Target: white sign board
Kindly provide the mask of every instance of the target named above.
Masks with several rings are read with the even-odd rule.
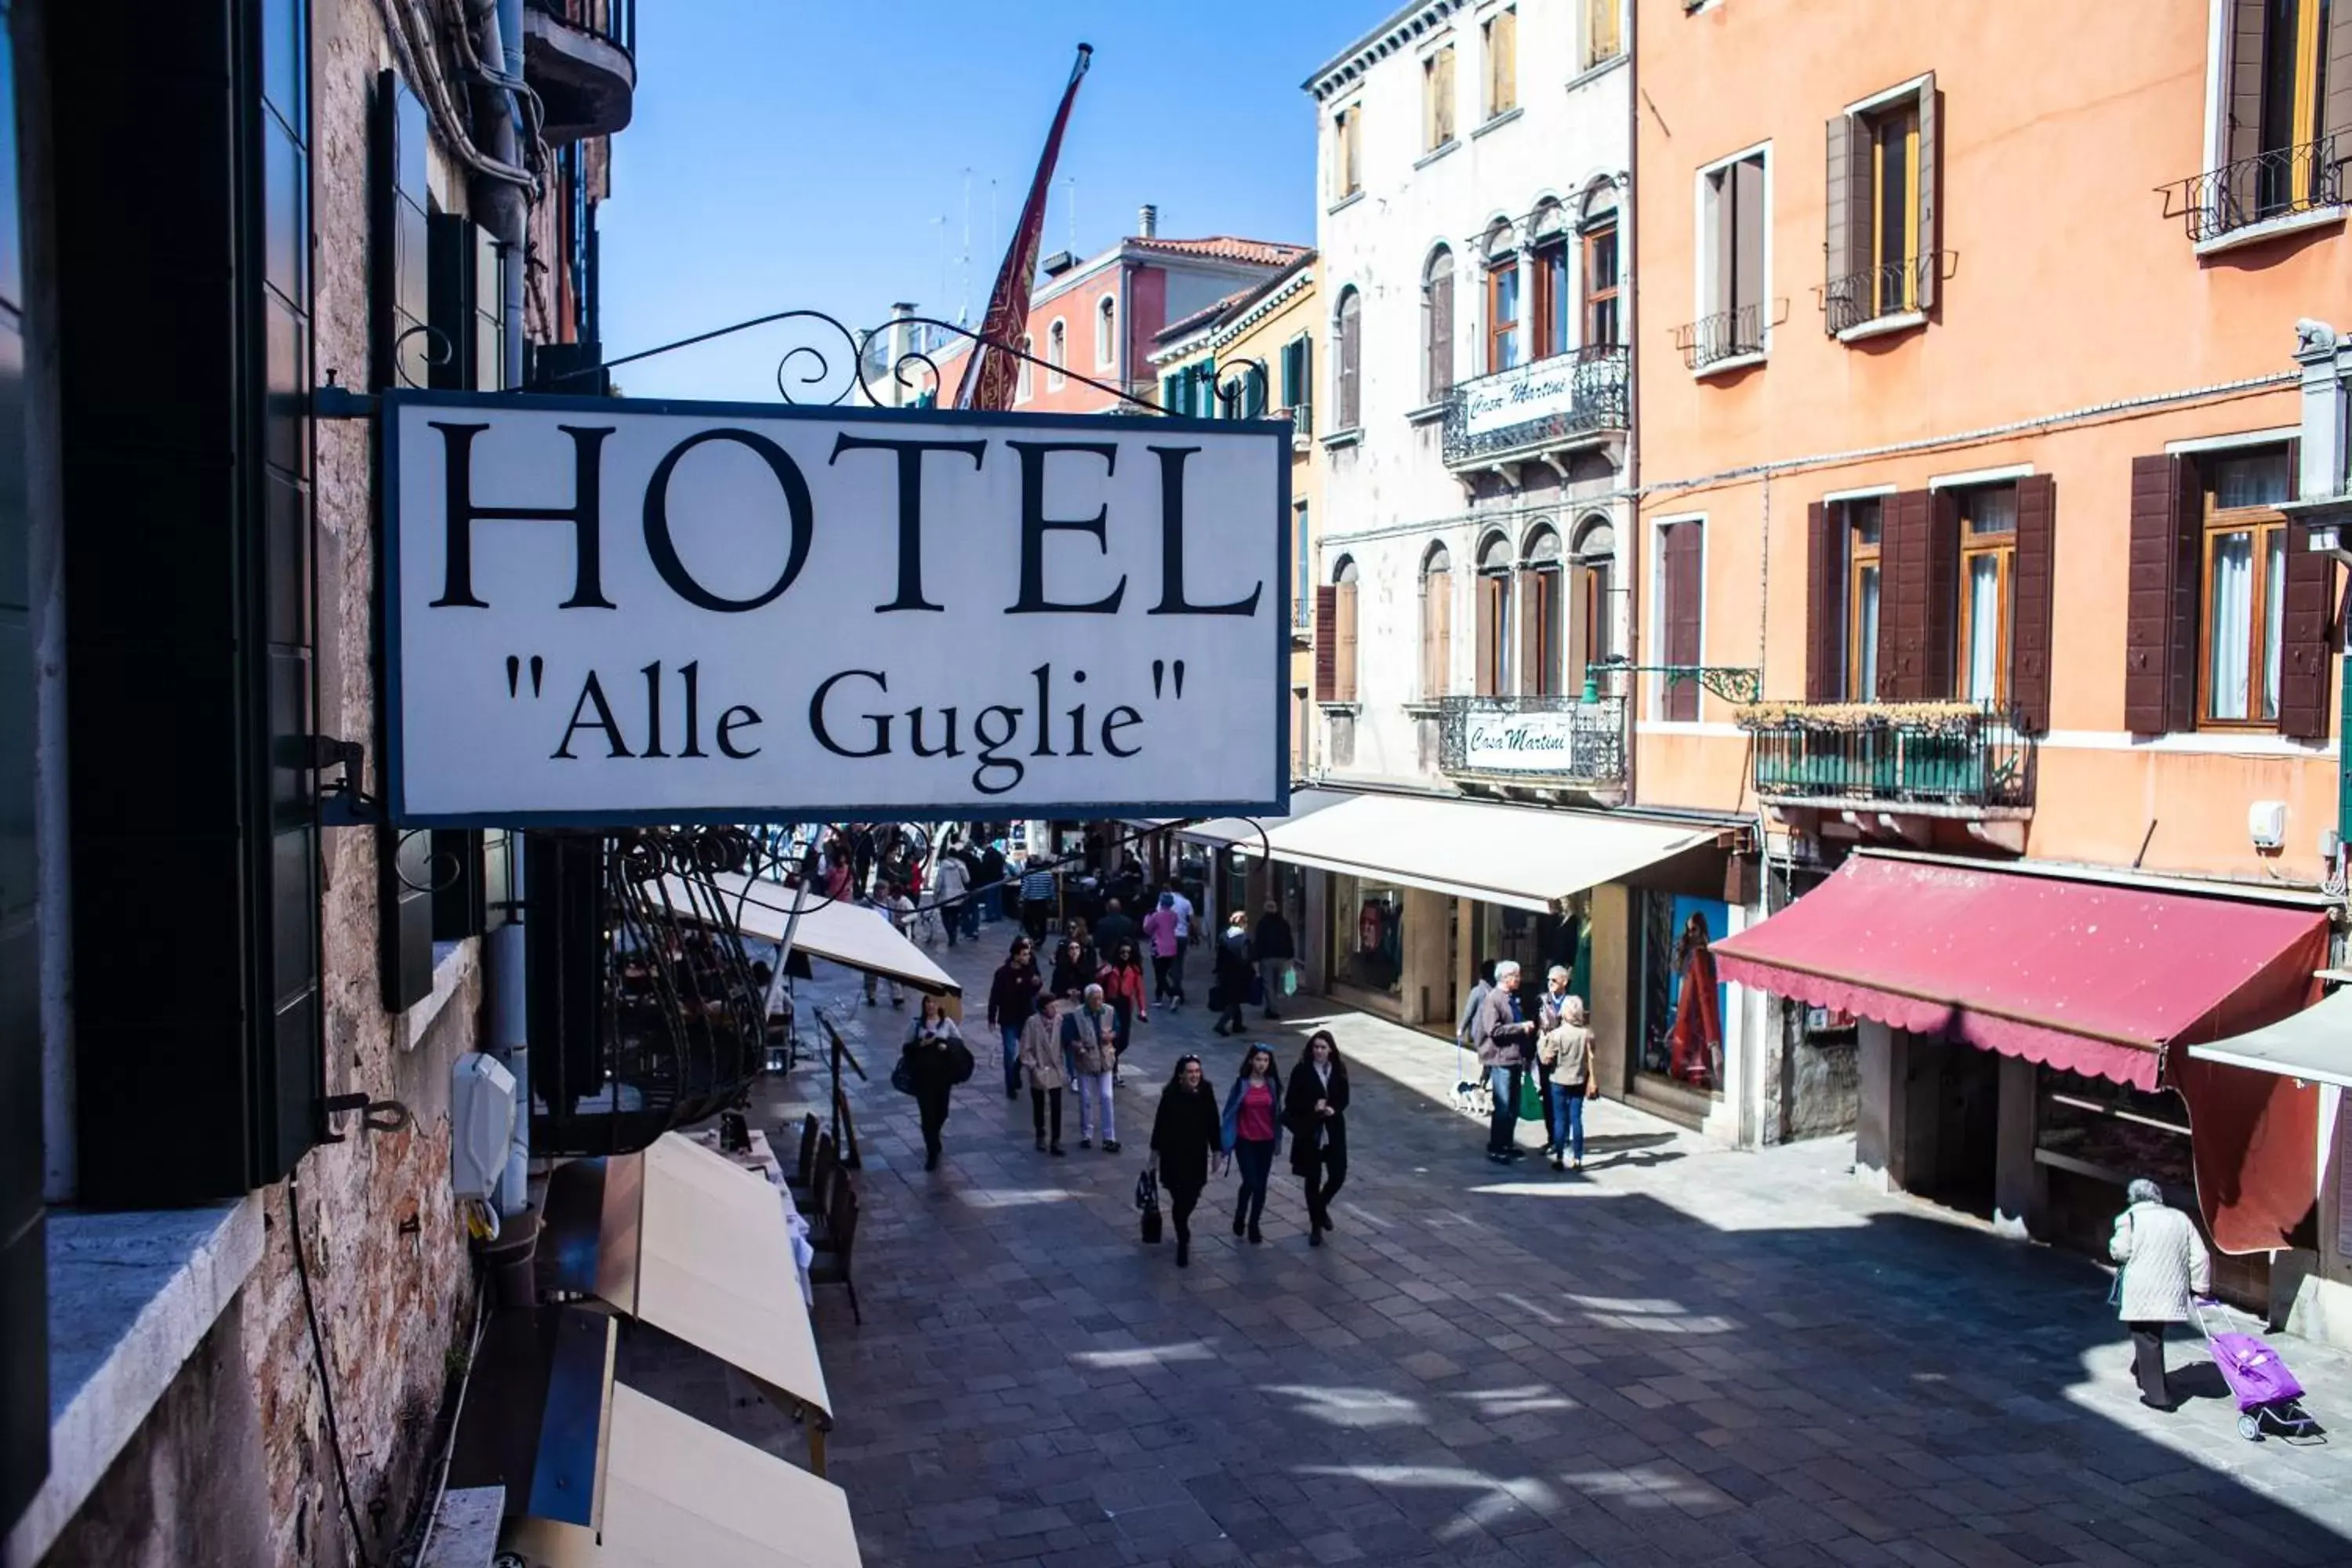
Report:
[[[384,398],[389,601],[390,810],[400,824],[589,826],[660,822],[1182,815],[1284,810],[1288,794],[1287,424],[395,393]]]
[[[1571,415],[1578,402],[1577,355],[1562,354],[1535,362],[1498,374],[1481,377],[1465,389],[1464,434],[1473,437],[1546,418]]]
[[[1465,717],[1464,765],[1468,771],[1564,773],[1571,772],[1576,750],[1575,714],[1570,710],[1480,712],[1474,708]]]

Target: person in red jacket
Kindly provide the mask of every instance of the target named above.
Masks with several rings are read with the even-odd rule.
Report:
[[[1132,1042],[1133,1026],[1139,1019],[1149,1022],[1143,964],[1135,942],[1123,940],[1099,971],[1097,978],[1116,1016],[1116,1041],[1119,1058],[1123,1064]]]

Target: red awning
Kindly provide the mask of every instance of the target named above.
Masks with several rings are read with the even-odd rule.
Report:
[[[2162,1085],[2181,1090],[2189,1109],[2200,1198],[2218,1246],[2233,1252],[2276,1248],[2309,1209],[2316,1126],[2308,1089],[2165,1049],[2235,1035],[2283,1018],[2317,999],[2315,972],[2326,963],[2327,921],[2309,908],[1860,854],[1788,909],[1713,947],[1722,979],[1930,1036],[2151,1090]]]

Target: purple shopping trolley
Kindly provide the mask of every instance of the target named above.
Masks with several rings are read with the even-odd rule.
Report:
[[[2257,1441],[2272,1431],[2289,1441],[2325,1442],[2325,1436],[2317,1422],[2303,1410],[2300,1402],[2305,1392],[2277,1351],[2254,1335],[2231,1331],[2214,1332],[2206,1317],[2219,1309],[2218,1301],[2197,1301],[2197,1320],[2214,1362],[2235,1397],[2239,1407],[2238,1432],[2249,1441]]]

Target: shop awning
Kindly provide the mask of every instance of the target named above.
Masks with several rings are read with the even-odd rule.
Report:
[[[1286,824],[1293,823],[1358,797],[1345,791],[1308,788],[1293,790],[1286,815],[1264,816],[1254,819],[1230,816],[1210,818],[1181,828],[1179,838],[1215,847],[1234,847],[1249,849],[1259,844],[1261,826],[1269,834]]]
[[[920,991],[947,995],[961,994],[960,984],[887,921],[869,908],[808,895],[773,881],[722,872],[711,879],[744,935],[781,943],[796,901],[803,905],[793,941],[796,951],[882,977],[898,980]],[[661,884],[664,900],[673,910],[691,919],[709,921],[713,914],[708,889],[697,890],[681,879],[665,876]]]
[[[2151,1090],[2159,1082],[2160,1051],[2169,1044],[2213,1038],[2275,1018],[2299,1006],[2326,952],[2326,920],[2315,910],[1862,853],[1791,906],[1713,947],[1723,979],[1889,1024]]]
[[[2189,1047],[2189,1055],[2198,1059],[2316,1084],[2352,1089],[2352,988],[2339,991],[2310,1007],[2246,1033]]]
[[[504,1545],[532,1568],[858,1568],[861,1559],[845,1493],[839,1488],[621,1384],[612,1385],[599,1531],[530,1516],[514,1521]]]
[[[1349,795],[1327,808],[1267,826],[1266,844],[1276,860],[1540,912],[1555,912],[1572,896],[1711,841],[1717,832],[1588,813],[1515,807],[1462,800],[1365,794]],[[1238,853],[1258,854],[1257,835],[1253,831],[1233,844]]]
[[[804,1405],[829,1417],[830,1397],[798,1279],[781,1197],[760,1175],[677,1133],[667,1133],[641,1153],[572,1162],[555,1171],[549,1183],[541,1267],[544,1285],[594,1297],[734,1366],[765,1386],[779,1403]]]

